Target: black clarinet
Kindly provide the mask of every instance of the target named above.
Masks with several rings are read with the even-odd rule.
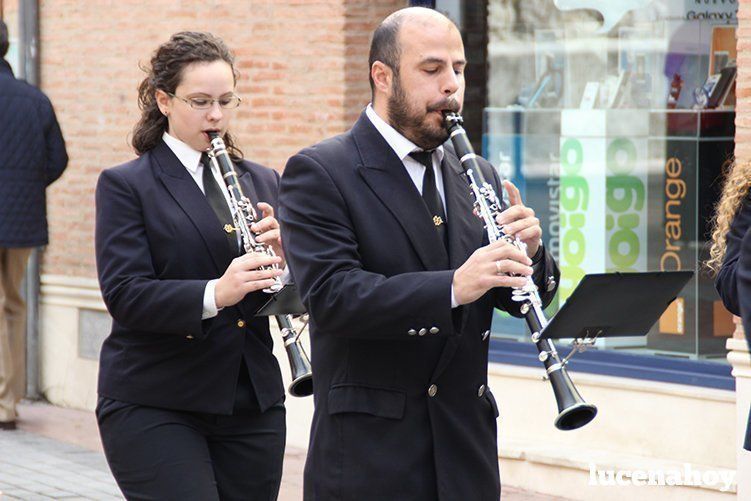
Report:
[[[268,245],[256,241],[254,233],[249,228],[258,221],[257,214],[252,202],[244,194],[238,180],[236,172],[223,140],[217,132],[208,132],[212,146],[207,153],[211,162],[221,174],[229,193],[230,203],[234,226],[227,224],[223,229],[229,233],[235,231],[239,232],[245,253],[254,252],[275,256],[274,250]],[[274,315],[278,325],[284,342],[284,346],[290,363],[292,378],[288,391],[294,396],[307,396],[313,394],[311,365],[299,338],[307,324],[307,320],[299,331],[295,329],[292,320],[292,314]],[[275,283],[263,291],[269,293],[276,293],[282,289],[283,285],[279,277],[275,277]],[[270,266],[261,267],[261,269],[278,269],[278,265],[274,264]]]
[[[566,361],[561,360],[551,341],[540,337],[548,322],[544,314],[538,290],[531,276],[527,278],[525,286],[512,288],[512,299],[520,304],[520,309],[530,330],[532,339],[539,353],[538,358],[544,365],[547,377],[552,385],[559,412],[554,423],[557,428],[563,430],[571,430],[579,428],[590,422],[597,414],[597,407],[583,400],[570,378],[566,369]],[[476,214],[483,220],[488,238],[490,243],[500,240],[504,240],[526,253],[526,246],[520,239],[505,234],[496,222],[496,216],[501,213],[502,205],[493,188],[484,178],[473,149],[463,126],[463,119],[458,113],[444,112],[445,125],[469,183],[473,195]]]

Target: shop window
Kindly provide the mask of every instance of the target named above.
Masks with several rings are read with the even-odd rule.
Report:
[[[709,223],[720,188],[719,175],[734,151],[737,0],[491,0],[479,2],[437,0],[434,7],[456,17],[459,12],[468,58],[481,57],[480,69],[468,72],[468,87],[481,87],[482,97],[469,97],[464,110],[471,127],[482,132],[480,147],[484,157],[519,187],[527,204],[533,207],[542,221],[545,245],[554,253],[562,269],[561,289],[547,313],[552,316],[575,288],[582,276],[589,273],[670,270],[695,270],[695,276],[647,336],[598,340],[597,351],[602,351],[727,363],[725,343],[734,330],[731,314],[724,309],[709,277],[700,264],[708,258]],[[525,323],[498,312],[493,327],[495,339],[530,342]]]

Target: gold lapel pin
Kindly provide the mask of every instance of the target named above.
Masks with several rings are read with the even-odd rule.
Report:
[[[436,227],[441,225],[442,223],[443,225],[443,221],[441,217],[437,215],[433,216],[433,222]]]

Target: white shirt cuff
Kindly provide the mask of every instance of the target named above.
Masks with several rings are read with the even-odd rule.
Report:
[[[290,271],[288,266],[285,266],[282,274],[280,277],[280,281],[281,280],[283,285],[287,285],[287,284],[291,283],[292,279]]]
[[[215,289],[218,279],[214,279],[209,281],[208,280],[204,293],[202,319],[203,320],[217,316],[219,310],[216,305],[215,298]]]
[[[451,286],[451,305],[452,309],[457,307],[460,306],[457,301],[455,296],[453,284]]]

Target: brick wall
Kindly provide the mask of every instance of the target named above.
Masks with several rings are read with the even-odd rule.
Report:
[[[43,273],[85,277],[95,277],[93,246],[94,187],[98,173],[104,168],[133,158],[128,142],[131,128],[137,119],[136,88],[143,75],[137,63],[147,63],[154,48],[176,30],[209,30],[223,37],[236,52],[241,78],[238,91],[246,98],[232,125],[246,156],[281,171],[287,158],[302,147],[347,129],[369,98],[366,61],[370,34],[375,24],[388,13],[407,4],[406,0],[326,0],[181,1],[155,0],[147,4],[109,0],[47,0],[40,3],[41,84],[55,105],[68,145],[71,162],[65,176],[49,190],[50,245],[43,259]],[[738,40],[737,127],[736,155],[741,161],[751,159],[751,0],[740,0]],[[4,0],[4,13],[12,31],[16,21],[18,0]]]
[[[91,278],[96,277],[93,247],[95,183],[100,170],[135,157],[128,143],[131,129],[138,118],[136,89],[143,76],[137,64],[148,62],[154,49],[174,32],[182,30],[205,30],[221,36],[235,52],[241,77],[237,88],[245,100],[231,126],[246,157],[282,171],[287,158],[303,147],[346,130],[370,97],[367,75],[367,55],[370,34],[377,23],[390,12],[406,5],[406,0],[312,0],[192,1],[154,0],[148,3],[112,0],[57,0],[40,2],[41,85],[54,104],[68,147],[71,162],[63,178],[49,189],[50,244],[43,258],[42,273]]]

